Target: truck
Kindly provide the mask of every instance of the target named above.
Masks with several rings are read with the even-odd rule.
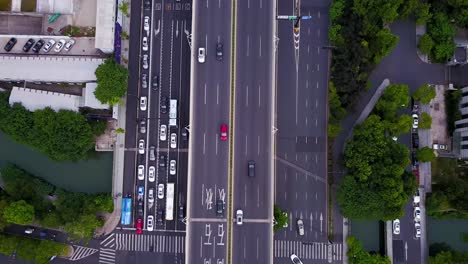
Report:
[[[174,211],[174,187],[175,187],[174,183],[167,183],[166,190],[166,210],[165,219],[169,221],[173,220],[173,216],[174,214],[173,209]]]
[[[122,207],[121,224],[124,225],[129,225],[131,222],[132,198],[130,197],[126,197],[122,199]]]
[[[177,101],[176,99],[172,99],[170,100],[169,115],[169,126],[173,126],[177,127]]]

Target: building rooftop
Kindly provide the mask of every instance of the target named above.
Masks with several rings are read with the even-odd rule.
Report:
[[[10,105],[17,103],[21,103],[24,107],[30,111],[33,111],[49,107],[56,111],[63,109],[67,110],[78,111],[80,104],[80,96],[59,93],[47,91],[37,90],[26,88],[17,87],[13,87],[10,95],[9,100]]]
[[[115,21],[116,5],[117,1],[113,0],[97,0],[96,24],[95,43],[95,48],[99,49],[106,53],[112,53],[114,50]]]

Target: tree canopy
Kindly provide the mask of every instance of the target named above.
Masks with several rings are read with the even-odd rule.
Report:
[[[348,236],[346,243],[348,244],[348,249],[347,254],[350,264],[389,264],[391,263],[390,259],[386,256],[382,256],[378,254],[371,254],[364,249],[361,242],[353,236]]]
[[[432,49],[434,46],[434,42],[431,37],[427,34],[425,34],[421,36],[418,43],[418,47],[420,51],[424,54],[428,55],[430,54]]]
[[[418,127],[421,129],[430,129],[432,124],[432,118],[428,113],[424,112],[420,115]]]
[[[30,224],[33,222],[34,218],[34,210],[33,206],[28,204],[28,203],[23,200],[18,200],[20,201],[13,202],[8,206],[5,209],[3,213],[3,217],[7,222],[21,225],[25,225]]]
[[[436,156],[435,157],[434,151],[432,148],[428,147],[423,147],[417,151],[415,156],[419,161],[424,162],[430,162],[434,160]]]
[[[375,108],[377,112],[383,119],[393,121],[397,115],[397,112],[401,109],[405,108],[409,103],[410,99],[409,94],[409,90],[408,85],[394,84],[388,86],[379,100],[376,105]]]
[[[104,61],[104,63],[98,66],[95,73],[97,80],[97,87],[94,93],[97,99],[102,103],[107,103],[110,105],[114,105],[118,103],[122,97],[124,97],[127,89],[128,71],[126,68],[116,62],[114,58],[109,58]]]
[[[277,231],[284,227],[288,222],[288,216],[276,205],[274,205],[274,218],[276,222],[274,226],[274,231]]]
[[[354,135],[352,140],[348,142],[345,152],[345,164],[348,169],[348,175],[343,180],[338,189],[337,199],[343,214],[347,217],[361,219],[371,219],[390,220],[400,217],[403,213],[403,207],[415,190],[414,177],[412,179],[405,176],[404,172],[409,163],[409,151],[405,146],[394,141],[385,135],[386,127],[378,115],[371,115],[368,119],[354,129]]]
[[[430,103],[431,100],[435,98],[436,94],[435,88],[434,87],[427,84],[425,84],[421,86],[414,92],[413,97],[415,100],[419,101],[424,104],[426,104]]]

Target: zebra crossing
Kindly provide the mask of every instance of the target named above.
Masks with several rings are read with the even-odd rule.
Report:
[[[109,235],[105,240],[101,242],[101,247],[113,249],[115,255],[115,251],[148,251],[162,253],[168,253],[183,254],[185,249],[185,237],[183,236],[154,235],[119,233],[115,234]],[[109,251],[104,252],[109,255],[110,251]]]
[[[99,257],[99,263],[108,264],[114,264],[115,262],[115,254],[116,250],[111,248],[100,248]]]
[[[274,258],[289,258],[292,253],[296,254],[299,258],[304,259],[327,260],[329,262],[334,261],[338,261],[342,260],[343,255],[342,244],[333,244],[313,242],[313,243],[298,241],[278,240],[274,240]]]
[[[73,253],[71,257],[70,258],[71,261],[75,261],[80,259],[85,258],[93,254],[98,251],[97,249],[85,247],[74,245],[73,248]]]

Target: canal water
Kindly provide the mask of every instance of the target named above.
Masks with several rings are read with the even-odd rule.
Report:
[[[0,132],[0,167],[8,163],[13,163],[24,169],[32,174],[42,178],[57,186],[71,191],[91,193],[104,192],[111,192],[112,180],[112,161],[113,157],[112,152],[96,153],[89,160],[74,162],[57,162],[50,159],[45,155],[26,146],[15,142],[6,135]]]
[[[468,251],[468,243],[463,241],[462,238],[462,233],[468,233],[468,220],[445,219],[439,220],[428,218],[427,224],[428,240],[428,244],[444,242],[446,243],[455,250],[460,251]],[[351,234],[357,238],[363,243],[363,247],[368,251],[373,251],[378,252],[384,249],[385,244],[383,231],[384,225],[378,221],[365,221],[351,220]]]

